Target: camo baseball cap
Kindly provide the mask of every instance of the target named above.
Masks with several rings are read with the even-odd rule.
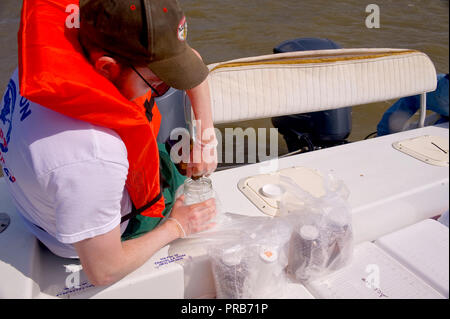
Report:
[[[110,53],[133,64],[146,65],[162,80],[167,84],[175,88],[185,90],[193,88],[205,80],[209,72],[208,68],[187,43],[187,22],[183,12],[176,0],[80,0],[80,38],[81,42],[86,40]]]

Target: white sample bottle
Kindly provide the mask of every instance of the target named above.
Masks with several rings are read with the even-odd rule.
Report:
[[[265,246],[260,246],[254,267],[252,267],[252,279],[250,284],[251,290],[249,296],[251,298],[268,298],[275,297],[275,294],[279,293],[283,282],[281,277],[282,273],[282,268],[279,264],[279,257],[277,249],[275,247]]]
[[[323,256],[320,244],[320,234],[318,228],[312,225],[302,225],[299,230],[294,230],[291,237],[289,245],[288,268],[288,272],[298,280],[303,281],[310,279],[311,275],[318,271],[323,262]]]
[[[246,282],[249,274],[248,265],[242,257],[242,250],[232,248],[224,251],[220,258],[212,260],[212,268],[214,276],[217,296],[220,299],[241,299],[246,297],[245,292]]]

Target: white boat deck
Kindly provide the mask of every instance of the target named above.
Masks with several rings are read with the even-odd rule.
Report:
[[[393,148],[394,142],[424,135],[434,135],[448,138],[448,126],[445,127],[428,127],[376,138],[298,155],[278,160],[278,167],[272,167],[267,163],[255,164],[215,173],[212,177],[213,182],[225,211],[247,215],[260,216],[261,212],[244,196],[236,186],[239,180],[245,177],[296,166],[300,166],[317,169],[323,172],[330,172],[344,181],[350,192],[349,202],[352,209],[356,242],[374,240],[383,235],[415,223],[424,219],[440,215],[449,208],[449,167],[434,166],[420,161]]]
[[[356,243],[373,241],[383,236],[429,218],[437,216],[449,209],[449,169],[427,164],[394,149],[392,143],[413,137],[425,135],[441,136],[448,139],[448,125],[439,127],[428,127],[280,159],[277,167],[264,162],[214,173],[212,179],[222,205],[223,211],[261,217],[262,213],[237,189],[238,181],[245,177],[294,166],[302,166],[317,169],[323,172],[330,172],[344,181],[350,191],[349,200],[353,215],[353,224]],[[183,251],[183,241],[179,240],[163,248],[143,266],[117,283],[107,288],[91,287],[81,271],[79,289],[66,289],[66,282],[71,273],[66,272],[66,265],[75,263],[73,261],[56,257],[38,245],[36,239],[26,231],[11,202],[7,195],[3,177],[0,181],[0,212],[8,213],[12,220],[8,229],[0,235],[0,298],[52,298],[56,297],[75,298],[193,298],[214,296],[214,285],[208,260],[202,253],[192,254],[189,250]],[[279,297],[298,298],[318,297],[301,285],[291,284],[286,295]]]

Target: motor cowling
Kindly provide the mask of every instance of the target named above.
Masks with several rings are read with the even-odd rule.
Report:
[[[310,151],[319,148],[334,146],[346,143],[346,139],[350,135],[352,126],[351,111],[351,107],[344,108],[285,116],[272,118],[272,123],[279,131],[283,136],[290,152],[296,151],[306,147]],[[282,53],[298,51],[341,49],[340,45],[328,39],[314,38],[297,38],[299,39],[288,40],[282,43],[273,49],[273,53]]]

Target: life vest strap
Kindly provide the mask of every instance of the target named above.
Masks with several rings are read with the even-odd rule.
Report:
[[[162,189],[157,196],[152,200],[145,205],[138,209],[136,208],[134,204],[133,205],[132,210],[129,214],[122,216],[121,220],[121,224],[130,219],[140,214],[141,214],[148,209],[158,202],[162,197],[163,196]]]
[[[121,224],[130,219],[138,215],[139,215],[148,209],[155,204],[162,198],[164,189],[169,187],[169,185],[166,179],[163,175],[160,166],[160,191],[158,195],[152,200],[142,207],[138,209],[136,208],[134,204],[132,204],[132,210],[129,214],[122,216],[121,220]]]

